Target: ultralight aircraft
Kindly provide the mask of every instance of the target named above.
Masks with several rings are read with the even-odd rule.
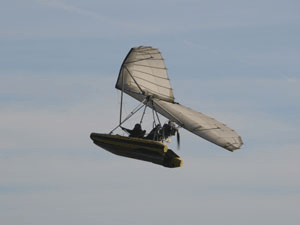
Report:
[[[175,100],[165,64],[161,54],[158,49],[146,46],[140,46],[131,49],[122,63],[115,88],[121,91],[120,117],[119,124],[109,134],[91,133],[90,137],[96,145],[114,154],[135,159],[151,162],[160,165],[171,168],[182,167],[182,160],[175,152],[168,148],[167,142],[170,136],[177,135],[178,144],[180,139],[178,129],[183,128],[227,150],[232,151],[239,149],[243,144],[241,137],[235,131],[218,121],[201,113],[175,102]],[[141,102],[126,118],[122,119],[123,92]],[[147,107],[153,110],[153,128],[151,132],[147,133],[141,129],[141,124]],[[122,127],[122,124],[143,108],[143,113],[139,122],[137,122],[133,130]],[[129,136],[118,135],[113,133],[117,128],[121,128],[129,134]],[[169,120],[166,124],[161,124],[158,114],[160,114]]]

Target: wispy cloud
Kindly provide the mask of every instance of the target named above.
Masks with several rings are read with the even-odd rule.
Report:
[[[73,5],[62,0],[36,0],[38,3],[51,7],[75,13],[86,16],[91,17],[97,19],[106,19],[104,20],[110,19],[99,14],[92,11],[91,11],[77,7]]]
[[[50,7],[55,8],[69,12],[92,18],[101,23],[103,30],[103,26],[107,27],[113,26],[114,29],[118,29],[123,30],[123,33],[127,29],[131,31],[138,31],[143,33],[154,32],[158,31],[156,27],[150,24],[147,25],[139,23],[138,21],[131,22],[127,20],[122,19],[113,17],[109,17],[99,13],[79,7],[61,0],[35,0],[38,2],[43,5]],[[98,26],[100,25],[99,23]]]
[[[300,79],[296,77],[288,77],[287,80],[290,84],[295,85],[299,87],[300,83]]]

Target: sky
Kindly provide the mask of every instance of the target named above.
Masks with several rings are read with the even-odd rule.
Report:
[[[300,117],[300,67],[300,2],[295,0],[209,1],[196,0],[108,1],[84,0],[13,0],[1,1],[0,14],[0,211],[1,223],[9,225],[96,224],[117,225],[216,224],[247,225],[254,224],[295,225],[300,223],[299,209],[300,201]],[[181,129],[181,148],[177,152],[175,140],[168,146],[183,158],[183,168],[169,169],[150,163],[116,156],[94,145],[89,137],[91,132],[108,133],[118,124],[119,116],[120,92],[114,88],[120,66],[130,48],[142,45],[153,46],[162,52],[177,102],[213,117],[237,131],[244,143],[241,149],[232,153]],[[139,103],[129,97],[125,97],[124,111],[128,113]],[[134,118],[126,124],[129,128],[135,124]]]

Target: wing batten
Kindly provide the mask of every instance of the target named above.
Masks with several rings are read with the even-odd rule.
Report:
[[[145,82],[153,85],[157,85],[158,87],[167,89],[172,90],[172,88],[168,87],[158,84],[155,83],[144,78],[137,76],[135,76],[135,79],[141,80],[145,81]],[[145,89],[147,88],[146,86]],[[143,86],[142,84],[141,86]]]
[[[150,73],[144,72],[146,71],[134,70],[135,72],[140,73],[151,76],[155,77],[159,79],[170,81],[170,79],[169,78],[161,77],[154,75]]]

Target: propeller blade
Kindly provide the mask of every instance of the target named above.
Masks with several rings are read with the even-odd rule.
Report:
[[[177,145],[178,151],[180,148],[180,135],[178,129],[177,131]]]

